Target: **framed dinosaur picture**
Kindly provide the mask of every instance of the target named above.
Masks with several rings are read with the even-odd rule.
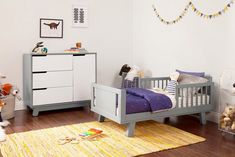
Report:
[[[63,38],[63,20],[61,19],[51,19],[41,18],[40,21],[40,38]]]

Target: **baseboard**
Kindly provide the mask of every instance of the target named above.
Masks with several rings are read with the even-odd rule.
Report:
[[[211,112],[207,114],[207,120],[210,121],[217,123],[218,123],[219,115],[219,113],[217,112]]]
[[[207,120],[210,121],[217,123],[218,123],[219,115],[219,113],[217,112],[211,112],[207,114]],[[24,110],[28,108],[23,104],[23,103],[21,100],[20,102],[16,102],[15,110],[17,111],[18,110]]]
[[[23,104],[23,101],[16,101],[15,108],[16,112],[18,110],[24,110],[28,108]]]

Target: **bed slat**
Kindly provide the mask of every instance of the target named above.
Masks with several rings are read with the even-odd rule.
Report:
[[[208,88],[210,87],[206,86],[205,93],[205,102],[206,106],[208,103],[208,97],[207,99],[208,95]]]
[[[203,105],[204,104],[203,99],[203,89],[204,88],[200,87],[201,93],[200,94],[201,98],[201,102],[200,105]]]

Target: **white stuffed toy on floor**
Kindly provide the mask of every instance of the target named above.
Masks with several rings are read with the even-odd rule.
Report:
[[[6,136],[5,131],[3,127],[5,127],[9,125],[10,124],[9,121],[4,120],[3,122],[1,115],[1,111],[2,107],[6,104],[0,100],[0,142],[2,142],[6,140]]]
[[[2,128],[8,126],[10,123],[7,121],[2,121],[4,122],[0,122],[0,142],[2,142],[6,140],[6,134],[4,129]]]

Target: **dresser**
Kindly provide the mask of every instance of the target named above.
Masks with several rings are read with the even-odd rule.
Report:
[[[61,53],[52,53],[50,54],[24,54],[23,59],[23,96],[24,104],[30,107],[33,111],[33,116],[38,116],[39,112],[44,111],[60,109],[79,107],[85,106],[90,104],[91,96],[91,84],[97,81],[96,75],[97,71],[97,53],[79,53],[75,54]]]

